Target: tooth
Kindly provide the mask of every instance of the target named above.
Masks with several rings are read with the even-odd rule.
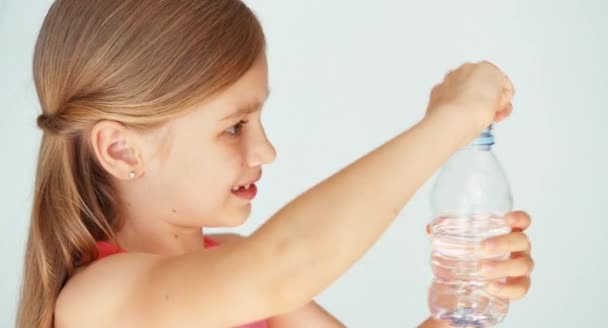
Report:
[[[240,188],[237,186],[236,186],[232,188],[232,191],[236,191]]]
[[[246,184],[248,185],[245,185],[244,189],[245,187],[245,190],[248,190],[250,188],[251,184]]]

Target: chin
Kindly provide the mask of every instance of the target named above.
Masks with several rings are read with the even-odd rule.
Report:
[[[205,224],[206,227],[221,228],[223,227],[232,228],[240,226],[245,223],[248,219],[251,213],[251,206],[247,205],[234,211],[217,216],[217,221]]]
[[[236,213],[228,220],[227,225],[227,226],[232,227],[236,227],[241,225],[245,223],[248,219],[251,213],[251,208],[249,205],[246,210],[243,211],[243,213]]]

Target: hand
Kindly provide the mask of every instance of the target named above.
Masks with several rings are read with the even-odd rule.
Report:
[[[482,242],[482,247],[486,255],[491,256],[500,256],[504,254],[510,254],[508,259],[499,261],[487,260],[482,262],[482,270],[484,278],[491,280],[496,280],[507,277],[505,283],[494,281],[488,285],[488,291],[494,296],[511,300],[516,300],[525,296],[530,287],[530,274],[533,270],[534,266],[534,261],[531,256],[531,245],[527,236],[523,231],[527,229],[531,223],[531,218],[526,212],[520,211],[507,213],[504,218],[505,224],[511,228],[511,232],[507,234],[487,239]],[[429,234],[431,227],[427,224],[427,234]]]
[[[508,259],[500,261],[484,261],[482,265],[482,271],[486,279],[498,279],[506,277],[505,283],[495,281],[489,284],[488,291],[494,296],[511,300],[516,300],[524,297],[527,293],[530,287],[530,274],[533,270],[534,266],[534,261],[531,257],[531,245],[527,236],[523,231],[528,228],[531,222],[530,216],[524,212],[519,211],[508,213],[504,218],[506,224],[512,228],[512,232],[508,234],[491,238],[482,242],[482,246],[488,255],[492,255],[511,254]]]
[[[534,261],[531,257],[531,245],[527,235],[522,232],[529,227],[531,222],[530,216],[525,212],[518,211],[508,213],[504,218],[505,224],[511,227],[511,232],[507,234],[487,239],[482,242],[482,247],[485,253],[490,256],[499,256],[505,254],[510,254],[508,259],[500,261],[493,261],[489,260],[482,262],[482,271],[485,278],[495,280],[488,285],[488,292],[494,296],[512,301],[523,298],[527,293],[530,287],[530,275],[534,267]],[[430,318],[419,327],[446,328],[450,326],[445,321],[437,321]],[[506,282],[503,283],[496,280],[506,277]],[[427,233],[430,233],[430,225],[427,225]]]
[[[473,64],[467,63],[454,70],[450,71],[444,78],[443,82],[435,86],[432,90],[426,116],[441,115],[446,115],[457,124],[461,125],[466,129],[463,143],[468,143],[484,129],[494,122],[499,122],[510,115],[513,109],[511,101],[514,95],[514,88],[508,77],[495,65],[486,61]]]

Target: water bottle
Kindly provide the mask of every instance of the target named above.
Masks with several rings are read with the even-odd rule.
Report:
[[[510,228],[504,224],[503,216],[512,209],[513,201],[509,184],[499,161],[492,151],[494,143],[493,129],[491,125],[474,141],[454,154],[441,169],[433,186],[431,194],[431,203],[433,218],[431,225],[431,262],[433,273],[433,280],[429,290],[429,307],[434,318],[440,320],[448,320],[453,327],[470,327],[481,328],[492,327],[503,320],[508,311],[509,304],[508,300],[494,297],[487,292],[488,281],[481,276],[481,261],[487,259],[506,259],[510,254],[494,257],[489,257],[482,254],[480,244],[486,238],[510,233]]]

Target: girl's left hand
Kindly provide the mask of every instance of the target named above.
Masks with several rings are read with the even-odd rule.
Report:
[[[508,259],[499,261],[487,260],[482,263],[482,271],[485,278],[492,280],[497,280],[502,278],[506,278],[506,282],[502,283],[497,281],[492,282],[488,286],[488,291],[494,296],[511,300],[515,300],[520,299],[526,295],[530,287],[530,274],[533,270],[534,266],[534,262],[531,256],[531,245],[527,235],[523,232],[531,225],[531,219],[528,213],[521,211],[514,211],[505,215],[504,219],[507,226],[511,227],[511,232],[507,234],[487,239],[482,242],[482,249],[485,254],[489,256],[500,256],[506,254],[510,254]],[[427,233],[430,233],[431,226],[427,225]]]
[[[494,281],[488,285],[488,292],[497,297],[512,300],[522,299],[527,293],[530,287],[530,274],[533,270],[534,266],[534,261],[531,256],[531,245],[528,237],[523,231],[529,227],[531,222],[530,216],[526,212],[520,211],[508,213],[504,218],[506,224],[513,230],[508,234],[487,239],[482,242],[482,248],[489,256],[499,256],[503,254],[510,254],[509,259],[498,261],[487,260],[482,263],[482,271],[484,276],[488,279],[495,279],[506,278],[505,282]]]
[[[487,239],[482,242],[482,246],[483,252],[489,256],[500,256],[506,254],[510,254],[509,258],[500,261],[488,260],[482,262],[482,270],[484,277],[490,280],[495,280],[488,284],[488,292],[497,297],[510,300],[515,300],[523,298],[527,293],[530,287],[530,274],[533,270],[534,266],[534,261],[531,256],[531,245],[527,235],[523,232],[531,225],[531,219],[528,213],[521,211],[507,213],[504,218],[505,224],[511,227],[511,232],[507,234]],[[419,327],[439,328],[448,327],[447,323],[436,321],[430,318]],[[505,283],[497,280],[502,278],[506,278]],[[430,233],[430,226],[427,226],[427,233]]]

